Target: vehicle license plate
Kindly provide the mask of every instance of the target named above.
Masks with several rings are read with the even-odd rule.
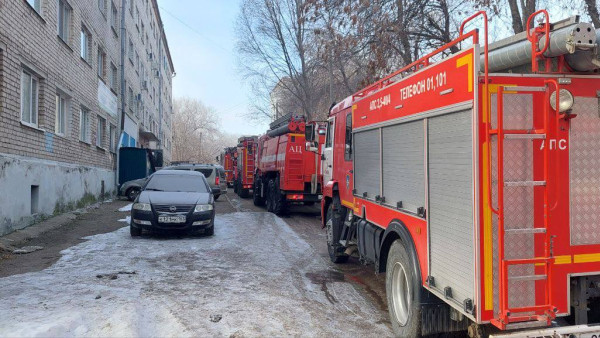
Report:
[[[186,221],[186,217],[184,216],[159,216],[158,218],[158,222],[161,223],[185,223]]]

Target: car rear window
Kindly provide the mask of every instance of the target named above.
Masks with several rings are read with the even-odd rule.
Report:
[[[208,178],[209,177],[212,175],[213,169],[207,168],[203,169],[195,169],[195,171],[202,173],[204,176]]]
[[[174,174],[172,175],[158,175],[152,176],[145,188],[145,190],[156,191],[179,192],[192,192],[207,193],[208,189],[202,177],[189,175],[180,175]]]

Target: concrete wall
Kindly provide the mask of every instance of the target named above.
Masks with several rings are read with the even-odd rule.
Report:
[[[38,220],[60,213],[82,207],[111,196],[115,193],[114,184],[115,180],[114,171],[105,169],[31,158],[0,154],[0,198],[0,236],[28,226]],[[32,186],[38,186],[37,209],[32,211]]]

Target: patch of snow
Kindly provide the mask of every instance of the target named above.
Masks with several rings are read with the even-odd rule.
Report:
[[[40,250],[44,249],[43,248],[42,246],[25,246],[18,249],[13,250],[12,254],[26,254],[34,252]]]
[[[118,209],[118,211],[123,212],[131,211],[131,210],[133,203],[131,203],[123,207]]]
[[[183,237],[147,236],[132,238],[126,226],[114,232],[86,237],[87,241],[62,251],[62,258],[45,270],[0,279],[0,298],[5,306],[0,306],[0,336],[284,336],[391,336],[386,313],[382,312],[352,284],[282,220],[269,213],[238,212],[216,216],[215,235],[210,237]]]
[[[127,215],[129,216],[127,216],[123,219],[120,219],[117,221],[122,222],[129,224],[130,222],[131,216]]]

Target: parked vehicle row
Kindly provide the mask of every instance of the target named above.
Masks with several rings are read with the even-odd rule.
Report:
[[[543,13],[546,21],[530,31],[487,46],[487,15],[482,11],[464,21],[458,37],[445,46],[343,100],[330,108],[323,138],[319,132],[320,122],[307,123],[300,117],[290,115],[274,122],[266,135],[246,139],[238,147],[237,194],[247,198],[252,187],[254,203],[280,215],[288,203],[313,202],[306,196],[321,195],[321,216],[331,262],[345,263],[351,255],[375,267],[376,272],[385,273],[388,309],[395,335],[408,337],[467,330],[471,337],[482,337],[492,330],[539,329],[534,336],[558,336],[557,322],[576,325],[559,329],[562,337],[599,332],[586,324],[600,323],[600,226],[597,204],[600,182],[597,161],[600,156],[600,137],[598,56],[600,31],[574,17],[550,25],[547,11],[534,12],[527,23]],[[474,18],[483,18],[484,29],[465,32],[462,28]]]

